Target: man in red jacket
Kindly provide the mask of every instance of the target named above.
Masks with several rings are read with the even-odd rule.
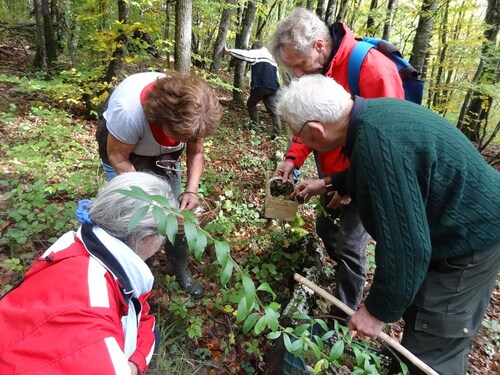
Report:
[[[272,38],[271,51],[278,62],[287,67],[298,77],[308,74],[321,74],[334,79],[349,92],[348,77],[348,63],[350,55],[357,42],[352,31],[344,23],[336,23],[328,27],[315,13],[297,7],[288,17],[279,23]],[[326,213],[318,214],[316,224],[317,233],[323,241],[327,252],[337,263],[335,296],[356,311],[360,303],[366,278],[365,256],[368,235],[362,225],[355,205],[351,203],[336,210],[327,209],[326,206],[331,196],[323,195],[320,201]],[[396,67],[392,61],[375,49],[371,49],[364,60],[360,72],[359,87],[360,95],[366,98],[387,97],[404,98],[403,86]],[[302,143],[298,137],[294,137],[285,156],[285,160],[276,170],[274,174],[286,180],[293,181],[293,171],[299,169],[313,149]],[[340,147],[328,152],[314,152],[320,178],[343,171],[350,166]]]

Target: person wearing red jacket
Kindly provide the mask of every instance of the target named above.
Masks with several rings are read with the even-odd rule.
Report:
[[[272,37],[271,50],[277,61],[289,69],[298,77],[308,74],[322,74],[333,79],[350,92],[348,81],[348,63],[350,55],[357,42],[352,31],[343,23],[335,23],[329,27],[314,13],[302,8],[295,8],[289,16],[279,23]],[[329,256],[337,262],[335,296],[354,310],[359,307],[366,278],[366,247],[369,237],[361,223],[356,207],[352,202],[336,210],[327,209],[326,205],[332,197],[325,194],[320,200],[325,212],[317,215],[316,230],[322,240]],[[360,71],[359,88],[361,96],[367,98],[385,97],[404,98],[403,85],[395,64],[376,49],[371,49],[364,60]],[[294,171],[299,169],[313,150],[301,142],[299,137],[293,137],[283,163],[275,170],[274,175],[282,176],[284,180],[293,181]],[[326,152],[314,152],[319,176],[327,176],[347,170],[350,163],[339,148]],[[341,311],[335,311],[336,315],[342,315]]]
[[[105,375],[118,374],[146,374],[155,346],[154,316],[150,315],[147,300],[153,286],[153,275],[144,261],[159,250],[165,238],[158,233],[156,222],[150,210],[132,230],[128,232],[128,225],[134,213],[148,203],[119,193],[117,189],[128,189],[132,186],[140,187],[149,194],[166,196],[172,207],[178,207],[168,181],[147,173],[136,172],[120,174],[104,187],[93,202],[86,200],[79,203],[77,216],[83,225],[75,232],[71,231],[63,235],[40,257],[35,261],[22,282],[0,299],[0,375],[17,374],[87,374]]]

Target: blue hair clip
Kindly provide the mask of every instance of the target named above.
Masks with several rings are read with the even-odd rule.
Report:
[[[92,201],[88,199],[84,199],[79,201],[78,202],[78,206],[75,212],[75,215],[78,220],[81,224],[86,224],[84,223],[92,224],[92,220],[90,219],[89,214],[87,207],[92,203]]]

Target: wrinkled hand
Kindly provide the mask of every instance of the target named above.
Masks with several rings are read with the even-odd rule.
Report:
[[[289,161],[285,161],[277,167],[273,174],[273,176],[283,177],[282,178],[283,182],[289,182],[294,183],[293,171],[295,170],[295,164]]]
[[[334,209],[347,205],[351,203],[351,199],[349,195],[341,196],[340,196],[338,192],[334,191],[332,191],[327,193],[327,195],[332,197],[330,201],[327,205],[327,208]]]
[[[187,210],[191,211],[193,210],[200,205],[200,203],[198,195],[194,193],[190,192],[184,192],[181,197],[180,207],[180,210]]]
[[[295,199],[297,196],[297,201],[302,202],[308,202],[312,196],[320,195],[326,192],[326,188],[325,183],[323,179],[318,179],[314,180],[305,180],[299,183],[295,186],[294,191],[290,196],[291,199]]]
[[[352,331],[356,331],[356,336],[362,340],[367,338],[376,339],[378,335],[381,331],[385,323],[372,316],[365,307],[365,305],[361,305],[358,311],[353,314],[350,319],[348,323],[348,328]]]
[[[128,364],[131,370],[131,375],[137,375],[138,373],[138,369],[135,363],[134,363],[130,361],[129,360]]]

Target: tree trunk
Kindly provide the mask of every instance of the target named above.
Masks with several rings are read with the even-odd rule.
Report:
[[[478,147],[481,151],[488,145],[495,136],[498,129],[498,123],[492,135],[486,141],[485,136],[489,113],[493,102],[493,98],[487,88],[483,89],[483,85],[493,87],[498,84],[500,77],[500,62],[495,56],[495,50],[496,42],[500,27],[500,0],[488,0],[488,5],[485,17],[485,24],[489,26],[484,32],[484,40],[482,48],[481,58],[472,83],[477,87],[468,91],[462,107],[458,122],[458,126],[469,139],[478,143]]]
[[[334,16],[336,11],[337,1],[338,0],[329,0],[327,6],[325,16],[325,22],[329,25],[333,23],[334,21]]]
[[[249,0],[242,19],[241,30],[238,37],[239,43],[235,48],[243,49],[247,49],[257,9],[255,1]],[[244,84],[246,65],[245,61],[237,60],[236,58],[234,80],[233,86],[236,88],[233,91],[233,100],[235,103],[243,105],[244,101],[244,96],[241,89]]]
[[[175,50],[175,69],[180,72],[186,74],[190,72],[191,58],[191,32],[192,28],[191,24],[192,20],[192,0],[177,0],[176,5]]]
[[[376,26],[375,22],[374,13],[378,7],[378,0],[371,0],[370,7],[370,9],[367,20],[366,27],[368,35],[375,35],[375,30]]]
[[[443,85],[444,77],[444,65],[447,53],[448,45],[447,37],[448,33],[449,11],[449,3],[447,2],[444,6],[444,11],[443,18],[440,23],[440,27],[439,31],[440,41],[439,52],[437,58],[437,72],[434,77],[435,84],[433,98],[432,102],[434,110],[442,115],[445,110],[444,105],[448,99],[444,97],[444,89]]]
[[[223,9],[221,17],[215,44],[214,49],[210,71],[211,72],[216,74],[220,69],[222,61],[223,55],[223,48],[226,43],[226,39],[233,11],[232,5],[235,5],[235,0],[227,0],[226,3],[230,6]]]
[[[318,0],[317,2],[316,13],[320,19],[325,20],[326,8],[327,4],[327,0]]]
[[[389,0],[388,3],[385,21],[384,22],[384,26],[382,39],[389,40],[390,40],[390,32],[392,27],[396,9],[397,5],[397,0]]]
[[[168,41],[172,40],[171,33],[171,16],[170,18],[171,10],[172,6],[171,8],[170,2],[167,0],[165,2],[165,18],[164,35],[164,39]],[[167,64],[167,68],[171,70],[171,53],[170,48],[166,54]]]
[[[126,34],[121,30],[119,30],[120,35],[115,39],[116,45],[115,50],[113,53],[104,78],[104,82],[111,83],[113,79],[121,69],[124,55],[125,56],[127,47],[128,39]],[[130,16],[129,2],[126,0],[118,0],[118,21],[122,24],[128,24]]]
[[[336,18],[336,22],[343,22],[346,16],[348,8],[349,2],[349,0],[341,0],[338,10]]]
[[[413,46],[411,56],[409,62],[417,71],[422,72],[422,77],[425,78],[424,73],[424,67],[432,33],[434,22],[435,13],[438,6],[438,0],[423,0],[419,21],[417,28]]]
[[[263,28],[266,21],[263,12],[265,12],[269,10],[268,0],[260,0],[261,6],[261,11],[257,18],[257,25],[255,38],[256,40],[260,40],[261,36],[260,32],[261,32]]]
[[[33,64],[35,68],[41,69],[48,77],[57,61],[57,44],[55,40],[54,31],[52,26],[50,10],[49,4],[49,0],[36,0],[34,3],[36,23],[36,51]]]
[[[261,18],[263,22],[259,22],[259,24],[258,28],[256,32],[256,37],[255,35],[256,40],[260,40],[264,39],[262,37],[263,31],[269,20],[271,19],[273,11],[275,10],[276,6],[280,3],[279,0],[274,0],[273,4],[272,4],[267,13],[267,15],[265,18]]]

